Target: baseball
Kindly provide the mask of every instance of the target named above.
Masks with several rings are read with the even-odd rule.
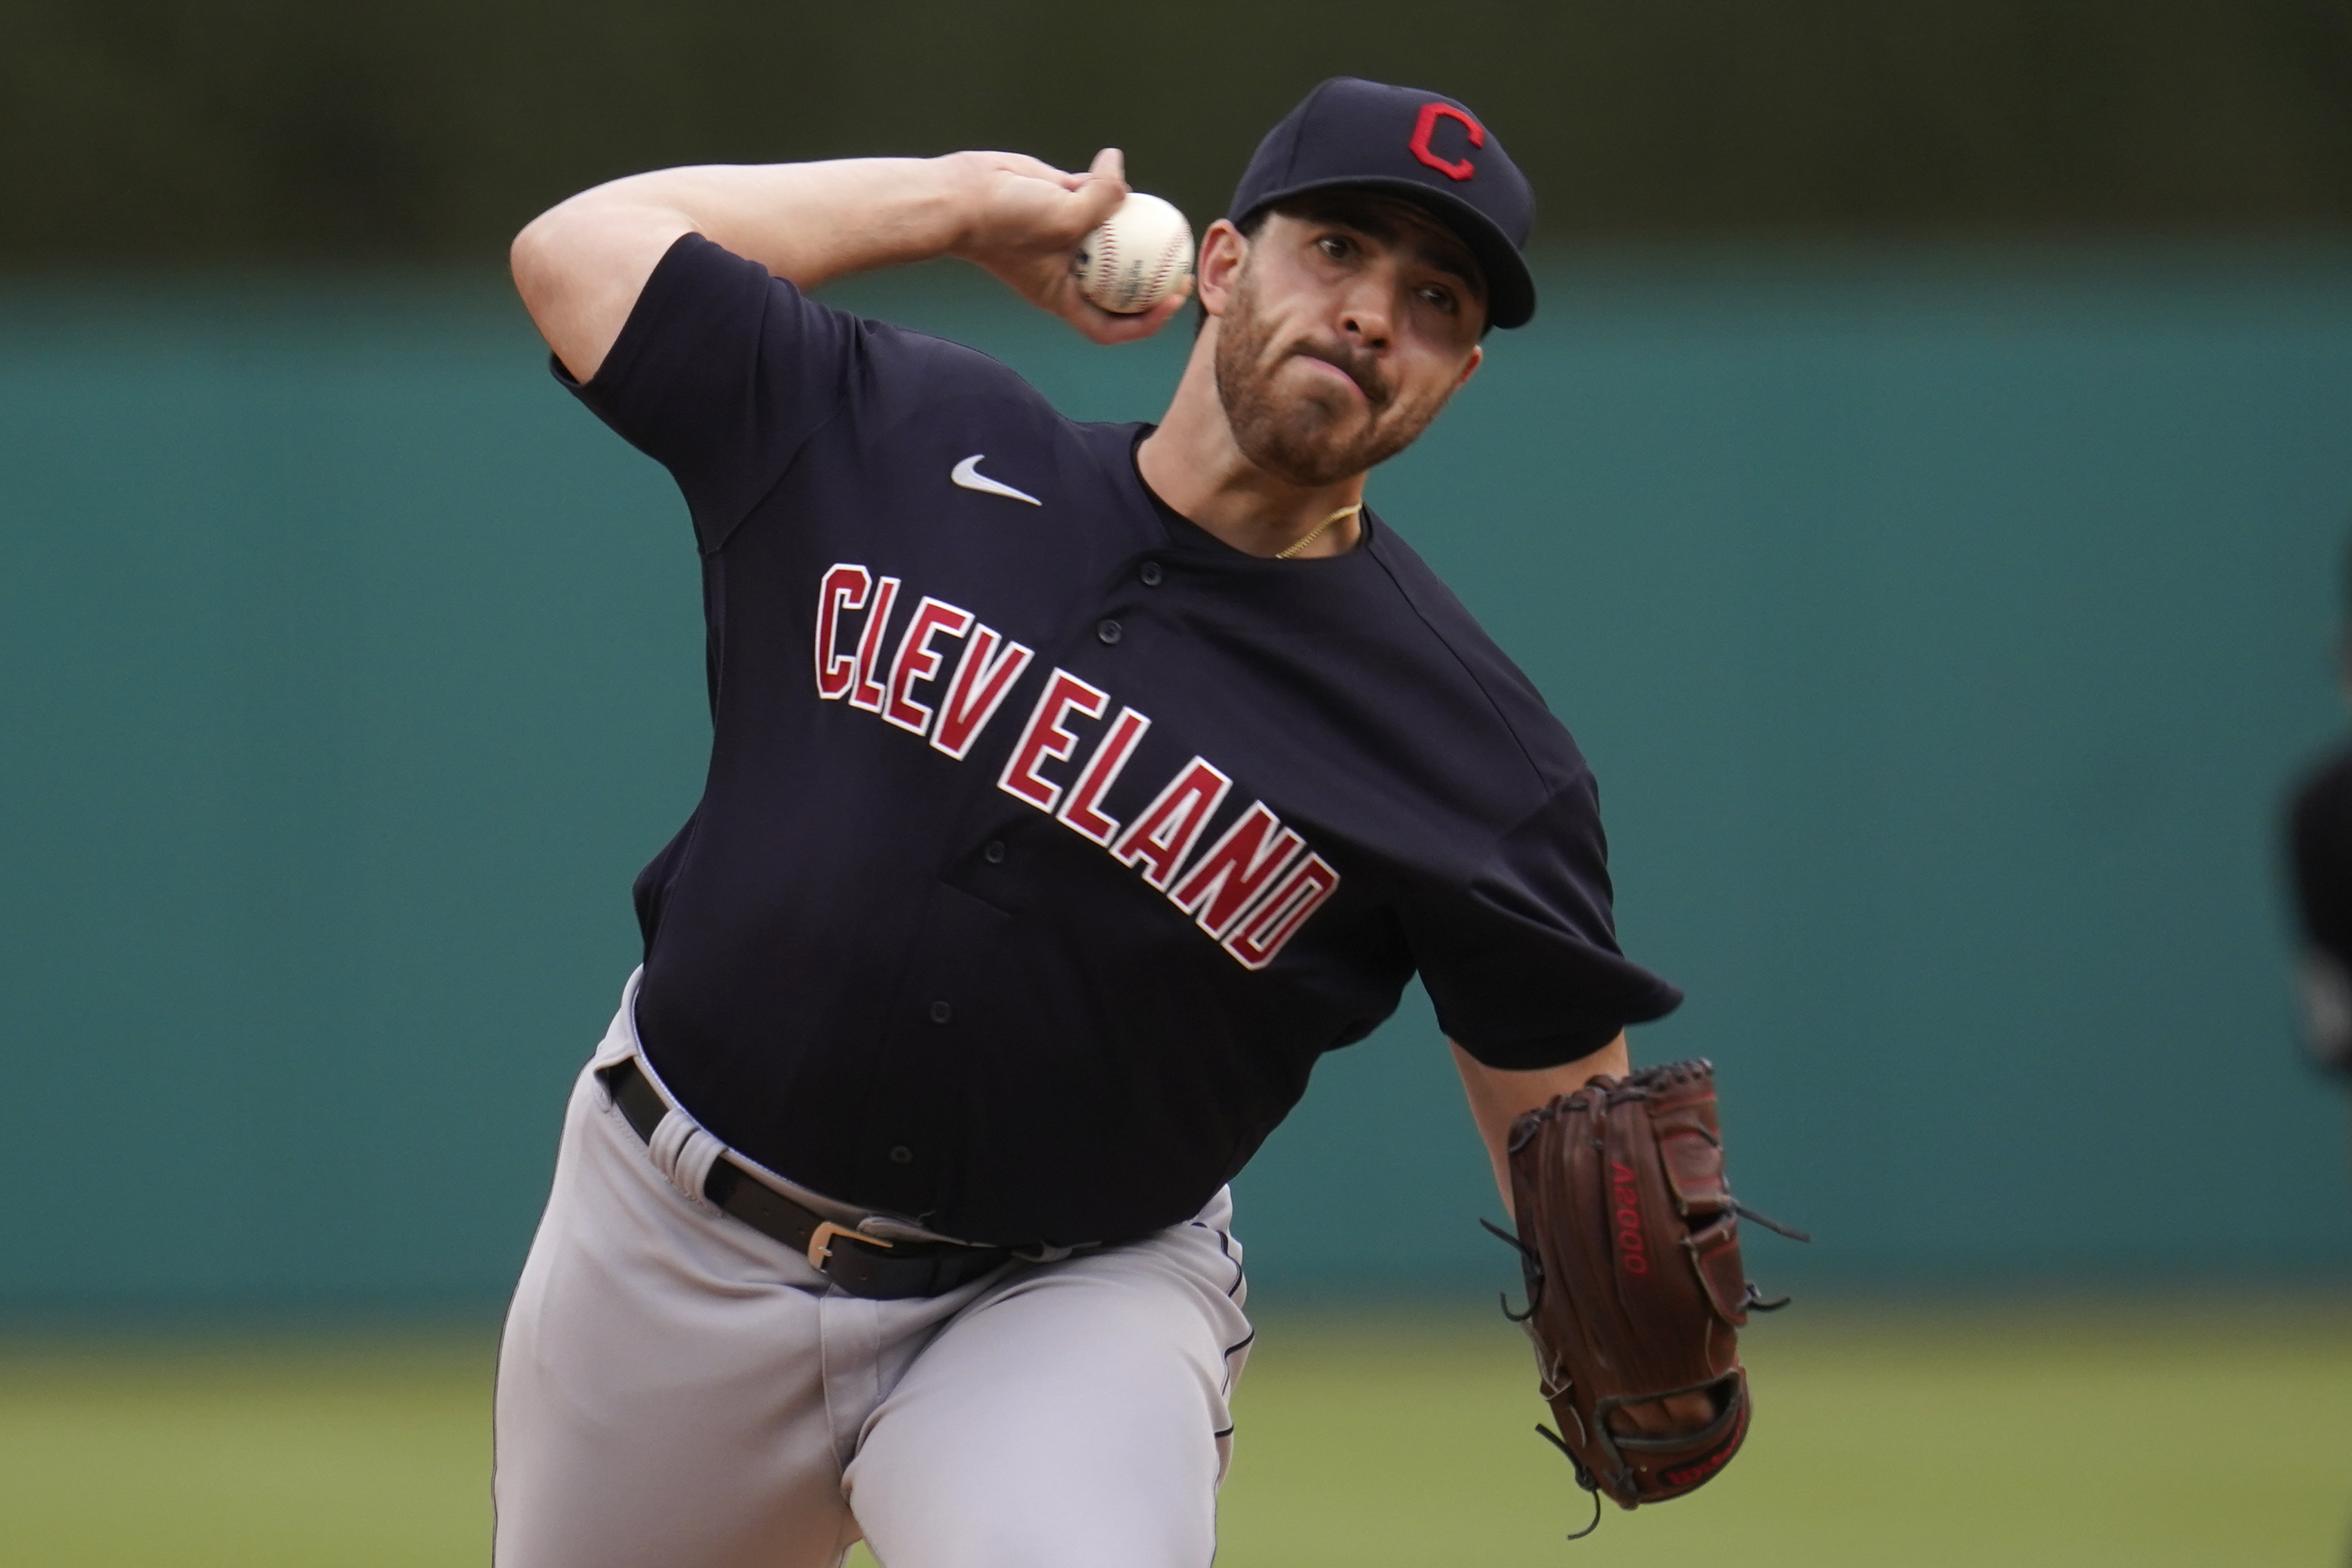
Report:
[[[1170,295],[1190,272],[1193,258],[1192,234],[1183,215],[1167,200],[1142,193],[1131,193],[1103,224],[1086,236],[1073,259],[1072,269],[1082,295],[1106,310],[1117,314],[1141,314]]]

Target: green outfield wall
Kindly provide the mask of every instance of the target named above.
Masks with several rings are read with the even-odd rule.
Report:
[[[2352,497],[2352,254],[2178,251],[2029,257],[1615,254],[1551,266],[1538,324],[1493,340],[1491,362],[1425,441],[1375,478],[1374,502],[1457,588],[1576,731],[1601,780],[1627,948],[1688,988],[1683,1013],[1636,1036],[1639,1055],[1716,1058],[1743,1194],[1821,1236],[1811,1250],[1755,1243],[1766,1278],[1926,1288],[2312,1278],[2352,1266],[2344,1099],[2299,1067],[2273,837],[2282,788],[2344,728],[2331,643]],[[543,1190],[565,1085],[601,1030],[635,954],[626,883],[693,803],[706,731],[691,536],[668,483],[553,386],[521,315],[489,279],[289,279],[16,286],[0,297],[0,960],[11,1026],[0,1053],[0,1312],[387,1310],[494,1301],[517,1269]],[[1499,1287],[1512,1271],[1472,1222],[1496,1206],[1425,1005],[1416,998],[1380,1036],[1335,1058],[1241,1184],[1242,1227],[1260,1281],[1291,1290]],[[1079,416],[1151,417],[1184,345],[1090,350],[957,273],[917,272],[843,298],[999,353]]]

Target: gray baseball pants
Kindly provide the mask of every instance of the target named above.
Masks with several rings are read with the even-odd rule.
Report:
[[[835,1568],[862,1534],[884,1568],[1207,1568],[1213,1552],[1215,1492],[1230,1454],[1229,1397],[1251,1338],[1229,1195],[1221,1192],[1196,1219],[1140,1240],[1049,1263],[1020,1263],[939,1298],[873,1302],[842,1293],[800,1255],[702,1202],[695,1161],[673,1161],[669,1176],[613,1105],[594,1069],[634,1055],[633,990],[569,1101],[551,1194],[508,1314],[496,1393],[496,1568]]]

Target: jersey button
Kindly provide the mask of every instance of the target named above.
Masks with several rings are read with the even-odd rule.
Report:
[[[929,1012],[929,1019],[936,1025],[946,1025],[951,1021],[953,1011],[950,1003],[943,999],[931,1003]]]
[[[1147,560],[1139,567],[1140,581],[1147,586],[1159,586],[1163,580],[1164,572],[1160,563],[1156,561]]]
[[[991,841],[984,847],[982,853],[984,860],[991,865],[1000,865],[1005,860],[1007,853],[1006,846],[1001,841]]]
[[[891,1147],[888,1156],[894,1164],[904,1165],[911,1163],[914,1158],[913,1151],[904,1144]]]
[[[1097,626],[1097,637],[1104,645],[1115,645],[1120,641],[1123,635],[1123,628],[1116,619],[1104,619]]]

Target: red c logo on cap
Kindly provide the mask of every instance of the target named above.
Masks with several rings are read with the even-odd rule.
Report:
[[[1470,148],[1481,148],[1486,137],[1482,126],[1468,113],[1449,104],[1434,101],[1423,106],[1408,148],[1418,161],[1456,181],[1468,181],[1476,171],[1468,158],[1452,162],[1439,157],[1431,148],[1431,138],[1440,118],[1450,118],[1460,122],[1465,130]]]

